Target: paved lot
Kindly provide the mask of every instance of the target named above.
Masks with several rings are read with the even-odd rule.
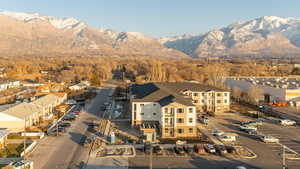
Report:
[[[82,113],[72,124],[71,128],[69,128],[67,132],[61,136],[57,137],[47,137],[44,139],[39,141],[39,143],[34,152],[30,154],[29,159],[34,161],[34,165],[36,169],[51,169],[58,168],[56,169],[74,168],[81,167],[82,163],[86,161],[88,157],[88,149],[83,148],[80,143],[84,137],[87,133],[87,125],[86,123],[98,118],[101,113],[100,108],[103,103],[107,101],[107,95],[113,91],[110,87],[106,89],[102,89],[92,101],[86,105],[85,109],[85,113]]]
[[[248,159],[250,160],[240,159],[243,161],[254,166],[264,169],[282,169],[282,148],[277,144],[268,144],[264,143],[256,136],[247,134],[244,132],[239,130],[238,126],[238,122],[243,121],[249,121],[253,119],[235,114],[231,115],[226,115],[217,117],[212,119],[212,124],[208,125],[211,130],[214,128],[218,128],[226,132],[233,132],[239,134],[236,144],[245,146],[249,148],[255,152],[259,156],[255,159]],[[299,139],[299,127],[287,127],[285,128],[276,124],[271,120],[266,123],[262,126],[259,127],[258,131],[265,132],[278,136],[281,135],[279,140],[283,143],[291,146],[293,144],[294,148],[298,148],[299,142],[295,144],[290,141],[293,141]],[[287,164],[290,169],[298,169],[300,165],[300,160],[295,161],[287,160]]]

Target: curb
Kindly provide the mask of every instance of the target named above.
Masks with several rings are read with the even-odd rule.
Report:
[[[256,154],[251,150],[247,147],[243,146],[233,146],[236,147],[243,147],[244,148],[254,156],[247,156],[241,155],[237,153],[240,157],[248,159],[252,159],[257,158],[257,154]]]

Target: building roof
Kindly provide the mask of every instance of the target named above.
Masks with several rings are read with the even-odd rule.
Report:
[[[24,119],[36,113],[41,112],[41,108],[38,106],[31,103],[28,103],[24,102],[12,107],[7,109],[1,112],[1,113],[16,117],[22,119]]]
[[[9,134],[9,131],[5,129],[0,129],[0,139],[1,139]]]
[[[4,111],[8,109],[17,105],[18,104],[13,103],[15,104],[8,104],[0,105],[0,112]]]
[[[57,96],[53,94],[49,94],[47,95],[42,97],[32,102],[32,104],[33,104],[44,107],[44,106],[48,106],[48,105],[53,103],[54,102],[58,99],[59,99],[59,96]]]
[[[218,91],[224,91],[213,87],[202,85],[197,83],[185,82],[176,82],[169,83],[171,82],[166,82],[164,83],[148,83],[140,85],[136,84],[132,86],[132,92],[135,97],[132,101],[141,102],[157,102],[162,106],[164,106],[174,102],[189,106],[194,106],[194,105],[191,98],[184,96],[182,92],[187,90],[200,92],[203,91],[211,91],[209,90]]]

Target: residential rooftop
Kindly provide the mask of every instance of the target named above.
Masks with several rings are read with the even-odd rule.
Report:
[[[187,91],[200,92],[215,91],[219,91],[221,92],[225,90],[223,90],[209,86],[203,85],[198,83],[186,82],[162,82],[158,83],[148,83],[140,85],[137,84],[131,85],[132,93],[134,96],[133,101],[140,102],[157,102],[162,106],[175,102],[188,106],[192,106],[194,105],[191,98],[185,96],[182,92]]]

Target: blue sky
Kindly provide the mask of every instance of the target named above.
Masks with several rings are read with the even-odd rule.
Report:
[[[39,13],[52,16],[61,17],[74,17],[92,26],[100,28],[107,28],[120,31],[141,32],[147,35],[156,37],[186,34],[197,34],[208,31],[214,28],[218,28],[239,20],[247,20],[267,15],[286,17],[295,17],[300,18],[300,1],[292,0],[203,0],[1,0],[0,11],[9,11]]]

